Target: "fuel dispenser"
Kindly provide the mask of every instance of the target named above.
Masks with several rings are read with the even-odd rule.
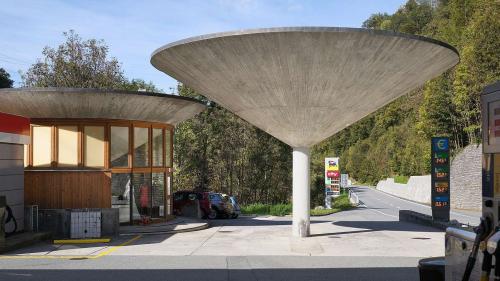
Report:
[[[474,228],[474,233],[462,229],[452,228],[447,229],[445,238],[446,262],[446,280],[479,280],[483,281],[492,280],[500,280],[500,163],[500,80],[494,84],[486,87],[481,95],[481,107],[483,143],[482,180],[482,213],[480,224]]]

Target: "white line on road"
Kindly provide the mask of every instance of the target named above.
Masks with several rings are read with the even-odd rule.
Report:
[[[382,214],[386,216],[388,216],[394,218],[400,218],[397,216],[391,215],[378,210],[373,209],[369,207],[363,203],[363,204],[359,206],[364,207],[371,211]]]
[[[407,202],[418,206],[425,207],[429,209],[431,209],[431,207],[427,205],[415,202],[398,197],[391,194],[386,193],[382,191],[375,189],[374,189],[367,187],[367,189],[376,191],[387,196]],[[470,218],[477,219],[477,217],[464,214],[455,212],[454,211],[450,211],[450,213],[454,215],[459,216]],[[381,199],[376,199],[379,200]]]

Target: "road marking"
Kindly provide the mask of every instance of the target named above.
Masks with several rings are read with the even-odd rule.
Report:
[[[97,255],[0,255],[0,259],[97,259],[110,254],[117,250],[121,247],[128,245],[142,237],[142,235],[138,235],[131,239],[124,242],[116,246],[111,247],[107,250],[102,252]]]
[[[364,207],[371,211],[379,213],[384,215],[387,216],[395,218],[400,218],[397,216],[391,215],[378,210],[373,209],[369,207],[365,204],[363,202],[363,204],[359,206]]]
[[[142,235],[139,235],[123,243],[116,246],[114,246],[107,250],[98,254],[99,255],[92,256],[93,259],[96,259],[110,254],[114,252],[120,248],[124,246],[128,245],[142,237]]]

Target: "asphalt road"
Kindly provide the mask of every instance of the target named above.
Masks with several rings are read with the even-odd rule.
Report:
[[[111,281],[138,280],[194,280],[199,281],[254,280],[333,280],[408,281],[419,280],[417,267],[419,258],[444,255],[444,233],[433,228],[397,221],[398,208],[420,208],[415,205],[368,188],[355,189],[364,205],[358,208],[326,216],[311,218],[311,238],[291,238],[291,217],[244,217],[233,220],[213,220],[211,229],[170,235],[151,235],[139,237],[122,237],[115,239],[111,245],[66,246],[57,248],[52,245],[43,243],[0,257],[0,280],[18,281],[39,280],[55,281],[64,280],[76,281],[83,280]]]
[[[411,210],[428,215],[432,215],[431,207],[426,205],[402,199],[377,190],[372,188],[364,187],[355,187],[351,189],[360,197],[361,205],[388,218],[398,219],[399,210]],[[452,210],[450,213],[450,219],[459,221],[461,223],[475,226],[479,224],[480,212],[461,212]]]

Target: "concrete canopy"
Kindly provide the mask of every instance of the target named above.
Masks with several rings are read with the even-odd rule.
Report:
[[[322,27],[294,27],[247,30],[212,34],[190,38],[165,45],[152,53],[151,62],[155,67],[225,107],[247,121],[293,147],[310,147],[357,121],[400,96],[412,90],[457,64],[459,60],[458,52],[446,43],[423,37],[384,31],[350,28]]]
[[[204,110],[206,106],[196,100],[189,98],[166,94],[118,90],[92,89],[68,88],[15,88],[11,89],[0,89],[0,112],[8,113],[33,118],[70,118],[85,119],[89,118],[104,119],[116,119],[142,121],[166,123],[173,125],[190,118]]]

